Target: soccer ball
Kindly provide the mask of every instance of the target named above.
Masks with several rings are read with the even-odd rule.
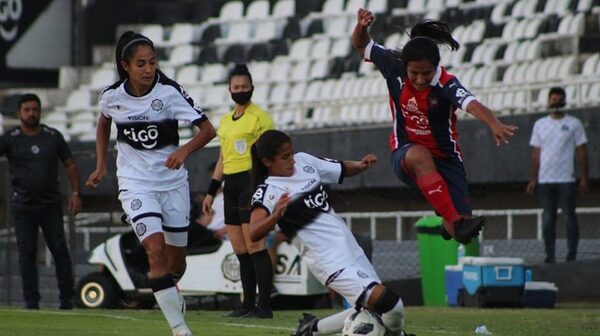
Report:
[[[379,315],[366,309],[361,310],[353,313],[346,318],[344,322],[344,326],[342,332],[342,336],[388,336],[388,332]]]

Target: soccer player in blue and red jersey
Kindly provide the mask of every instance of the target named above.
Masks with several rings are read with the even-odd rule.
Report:
[[[444,219],[444,238],[448,239],[452,236],[461,243],[467,243],[479,233],[485,221],[483,217],[472,217],[472,209],[468,201],[468,188],[462,154],[458,145],[458,134],[456,128],[456,109],[461,108],[474,116],[489,127],[497,145],[508,143],[507,138],[515,132],[516,126],[502,124],[487,107],[479,102],[459,81],[455,76],[447,72],[440,64],[440,55],[438,44],[446,44],[456,51],[460,45],[452,36],[449,27],[441,21],[421,21],[411,29],[409,42],[401,49],[390,50],[374,42],[367,31],[374,18],[370,10],[358,9],[357,22],[352,35],[352,41],[355,48],[366,60],[375,63],[387,82],[393,125],[390,141],[393,169],[398,178],[409,185],[417,185],[427,200]]]

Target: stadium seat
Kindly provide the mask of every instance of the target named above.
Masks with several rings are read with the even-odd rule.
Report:
[[[297,104],[303,102],[303,99],[306,91],[307,85],[305,81],[301,82],[299,82],[293,85],[290,89],[289,96],[287,100],[287,103]]]
[[[557,74],[557,78],[561,79],[565,79],[570,78],[573,74],[577,72],[577,61],[575,56],[571,55],[572,56],[561,57],[560,59],[560,63],[559,68]]]
[[[215,63],[213,64],[207,64],[202,67],[201,72],[201,83],[206,84],[225,82],[227,78],[227,70],[225,66],[219,63]]]
[[[63,106],[60,110],[67,113],[78,112],[76,111],[87,110],[92,109],[94,103],[96,103],[92,97],[90,90],[81,88],[71,92],[68,97],[64,107]]]
[[[595,53],[586,59],[582,67],[581,75],[585,77],[594,76],[597,74],[596,69],[598,65],[598,62],[600,58],[600,54],[596,53]]]
[[[245,49],[245,45],[239,44],[235,44],[227,47],[221,59],[221,62],[228,63],[244,63],[246,62],[245,55],[246,54]]]
[[[506,13],[508,6],[509,5],[505,2],[500,2],[496,4],[495,4],[490,17],[491,22],[495,24],[500,24],[505,22],[506,20]]]
[[[290,60],[286,57],[280,57],[275,58],[271,64],[270,77],[271,80],[277,82],[285,82],[289,81],[289,76],[291,69],[291,64]]]
[[[323,7],[321,13],[325,15],[326,16],[334,16],[338,15],[344,11],[344,0],[327,0],[323,3]]]
[[[247,65],[252,76],[253,82],[256,83],[269,82],[269,76],[270,62],[261,61],[259,62],[252,62]]]
[[[200,68],[196,65],[187,65],[182,67],[177,71],[175,79],[179,84],[184,85],[193,85],[198,83],[200,78]]]
[[[344,12],[350,14],[348,15],[354,16],[357,12],[359,8],[367,8],[367,1],[365,0],[347,0],[344,10]]]
[[[251,26],[249,22],[243,21],[237,22],[232,22],[226,25],[224,37],[219,38],[214,41],[217,45],[230,44],[238,42],[242,43],[250,40],[252,24]]]
[[[215,108],[223,108],[224,106],[228,106],[232,104],[230,101],[228,88],[227,84],[216,84],[214,85],[207,86],[207,90],[204,95],[203,103],[208,107],[212,109]]]
[[[350,54],[354,53],[354,51],[351,45],[351,39],[348,37],[341,37],[336,39],[335,39],[331,48],[330,54],[329,57],[345,57],[349,55]]]
[[[305,93],[304,100],[307,103],[313,103],[319,101],[320,97],[320,92],[322,88],[324,82],[322,81],[314,80],[316,81],[311,81],[308,85]]]
[[[248,51],[245,58],[248,62],[255,61],[270,61],[272,58],[270,45],[267,43],[257,43],[259,44],[254,44],[248,47]]]
[[[388,1],[386,0],[369,0],[367,7],[368,10],[375,14],[387,13],[388,9]]]
[[[271,89],[269,99],[270,102],[275,105],[282,105],[286,103],[288,99],[289,93],[289,85],[286,83],[279,83],[274,85]]]
[[[596,82],[596,83],[591,84],[588,90],[586,98],[586,102],[591,104],[600,102],[600,82]]]
[[[202,28],[200,25],[196,25],[187,23],[175,23],[171,31],[170,36],[168,40],[164,42],[164,45],[169,46],[173,46],[183,44],[188,44],[192,43],[199,42],[201,37]]]
[[[256,20],[265,19],[269,17],[269,0],[255,0],[250,2],[247,8],[246,12],[245,19],[252,20]]]
[[[290,60],[298,61],[307,59],[309,55],[310,48],[312,44],[312,38],[302,38],[293,42],[290,48],[289,54]]]
[[[198,48],[188,44],[180,45],[175,47],[171,50],[167,64],[171,65],[176,66],[193,63],[195,59],[196,60],[199,53],[199,49]]]
[[[95,70],[92,75],[89,87],[93,90],[98,90],[103,89],[108,86],[116,82],[117,77],[114,69],[105,67],[103,67]]]
[[[192,99],[194,103],[201,107],[203,106],[203,93],[205,89],[201,86],[196,84],[197,85],[191,85],[185,86],[185,89],[188,94]]]
[[[260,84],[256,83],[254,85],[254,90],[252,96],[252,101],[257,104],[263,107],[264,109],[267,105],[268,107],[269,100],[270,86],[268,83],[264,83]]]
[[[277,38],[281,38],[282,34],[283,28],[277,21],[273,20],[263,20],[263,21],[256,23],[256,28],[252,37],[252,42],[265,42]]]
[[[315,39],[312,45],[310,51],[310,58],[315,59],[330,58],[331,39],[325,35]]]
[[[329,70],[329,60],[327,59],[319,59],[313,61],[310,67],[309,74],[309,79],[313,80],[316,79],[322,79],[326,77],[327,77]]]
[[[143,25],[139,31],[139,33],[145,36],[151,40],[154,44],[156,46],[163,46],[164,44],[164,30],[162,25],[158,24],[149,24],[147,25]]]
[[[295,16],[295,0],[279,0],[274,4],[273,11],[271,17],[275,18],[275,19],[291,17]]]
[[[352,30],[348,29],[355,24],[352,21],[349,17],[342,16],[338,16],[325,22],[325,34],[331,37],[348,37],[349,32]]]
[[[577,12],[584,12],[589,11],[594,3],[594,0],[579,0],[577,6]]]
[[[228,1],[221,7],[219,16],[218,21],[222,22],[233,21],[237,21],[243,18],[244,6],[242,1]]]
[[[305,81],[308,79],[310,67],[311,65],[311,60],[307,59],[305,59],[296,62],[291,69],[290,78],[293,81]]]

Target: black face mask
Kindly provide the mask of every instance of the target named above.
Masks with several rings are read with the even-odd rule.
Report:
[[[232,96],[233,101],[240,105],[244,105],[248,103],[251,99],[253,91],[253,88],[249,91],[231,93],[231,98]]]

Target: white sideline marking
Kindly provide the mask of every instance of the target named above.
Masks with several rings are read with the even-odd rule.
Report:
[[[295,329],[293,328],[280,327],[263,325],[248,324],[232,323],[216,323],[219,325],[229,326],[236,327],[257,328],[265,329],[280,330],[291,331],[295,331]]]
[[[98,317],[96,316],[102,317],[118,319],[123,320],[127,320],[138,321],[139,319],[127,316],[123,316],[106,314],[89,314],[85,313],[67,312],[61,312],[45,311],[39,310],[41,311],[19,310],[4,310],[6,311],[24,313],[46,314],[57,315],[70,315],[77,316]]]

